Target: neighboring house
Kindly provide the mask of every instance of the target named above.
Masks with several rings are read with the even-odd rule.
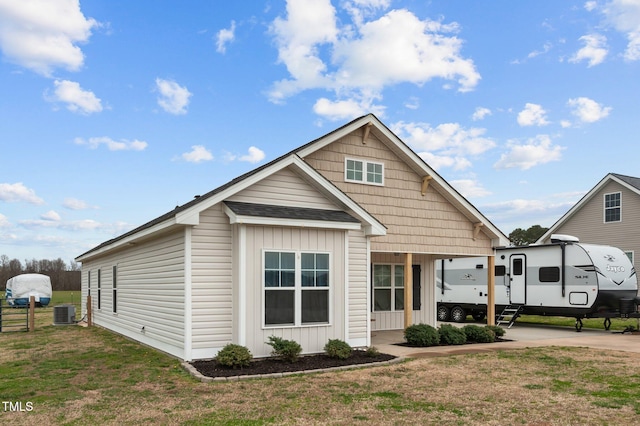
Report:
[[[538,239],[537,243],[546,243],[550,241],[551,234],[569,234],[577,237],[583,242],[609,245],[618,247],[629,256],[636,270],[640,270],[637,255],[640,255],[640,178],[611,173],[606,176],[566,213],[542,236]]]
[[[370,346],[372,330],[403,329],[406,322],[436,325],[435,278],[434,260],[454,256],[494,256],[494,247],[508,245],[508,238],[373,115],[367,115],[264,165],[125,234],[100,245],[76,258],[82,265],[83,314],[87,313],[86,296],[90,295],[94,323],[187,360],[210,358],[229,342],[247,346],[256,357],[269,355],[271,347],[265,344],[271,334],[299,342],[305,353],[321,352],[328,339],[341,339],[356,347]]]

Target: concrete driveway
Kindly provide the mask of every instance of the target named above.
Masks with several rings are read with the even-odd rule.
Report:
[[[372,344],[381,352],[403,357],[424,357],[486,352],[517,348],[549,346],[562,346],[585,347],[601,349],[634,352],[640,353],[640,334],[633,334],[583,328],[582,332],[576,332],[574,327],[563,327],[521,324],[517,323],[508,329],[504,337],[511,341],[486,344],[478,344],[455,346],[442,346],[422,348],[399,346],[398,343],[404,343],[403,330],[381,331],[372,331]],[[452,324],[460,327],[465,324]]]

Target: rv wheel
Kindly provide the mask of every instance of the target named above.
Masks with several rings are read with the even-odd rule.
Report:
[[[454,306],[451,310],[451,320],[455,322],[461,323],[465,321],[466,319],[466,315],[467,315],[465,311],[462,307],[458,306]]]
[[[449,319],[449,310],[446,306],[440,305],[437,309],[437,317],[438,321],[442,321],[442,322],[450,320]]]
[[[482,311],[473,311],[471,315],[472,315],[472,318],[476,321],[480,321],[484,320],[486,314]]]

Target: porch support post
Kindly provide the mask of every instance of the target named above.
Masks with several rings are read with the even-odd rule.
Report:
[[[495,325],[495,316],[496,318],[495,309],[495,256],[488,256],[488,272],[487,270],[488,275],[487,284],[488,282],[487,293],[487,325]]]
[[[413,288],[412,265],[412,253],[405,253],[404,278],[404,329],[412,325],[413,296],[412,292]]]

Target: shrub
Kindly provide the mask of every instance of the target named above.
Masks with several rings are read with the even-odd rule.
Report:
[[[409,345],[424,347],[438,345],[439,339],[438,330],[431,326],[426,324],[415,324],[406,328],[404,332],[404,336]]]
[[[440,343],[446,345],[461,345],[467,343],[467,337],[465,333],[461,328],[448,324],[442,324],[438,331],[440,339]]]
[[[332,358],[345,359],[349,358],[352,354],[352,350],[351,346],[347,343],[339,339],[330,339],[326,345],[325,344],[324,350],[328,356]]]
[[[467,325],[462,328],[465,334],[468,342],[483,343],[491,343],[495,341],[495,335],[493,331],[487,328],[475,325]]]
[[[368,357],[377,357],[380,353],[378,349],[374,346],[367,347],[365,354]]]
[[[505,329],[499,326],[495,325],[487,325],[486,328],[490,330],[494,333],[495,337],[502,337],[505,335],[506,331]]]
[[[296,342],[292,340],[288,340],[278,337],[274,336],[270,336],[267,344],[271,346],[273,349],[271,353],[272,355],[281,359],[287,362],[292,363],[297,361],[302,350],[302,347]]]
[[[215,358],[216,361],[223,366],[235,369],[249,366],[252,359],[252,354],[246,347],[235,344],[228,344],[221,350],[220,350]]]

